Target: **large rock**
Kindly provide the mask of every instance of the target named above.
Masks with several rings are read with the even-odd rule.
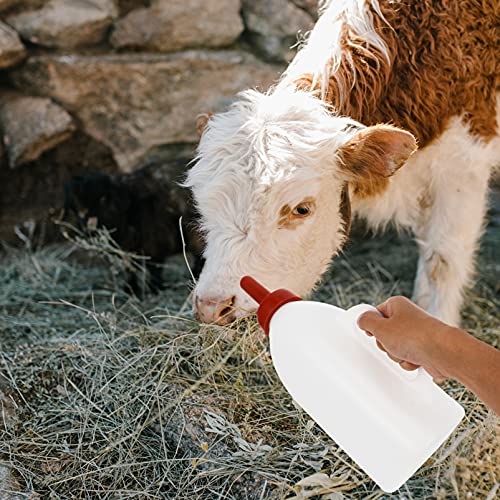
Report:
[[[22,60],[26,56],[26,51],[17,34],[11,27],[0,21],[0,69],[6,68],[15,64]]]
[[[77,117],[87,133],[111,148],[122,171],[132,171],[147,155],[156,146],[197,141],[196,116],[201,112],[221,110],[241,89],[257,86],[267,88],[277,77],[281,68],[261,62],[248,53],[232,51],[192,51],[166,55],[134,54],[107,56],[40,56],[30,58],[23,66],[13,70],[12,77],[17,86],[54,98]]]
[[[292,0],[293,3],[310,14],[313,19],[317,19],[318,17],[319,3],[321,2],[318,0]]]
[[[0,0],[0,12],[3,11],[12,6],[16,3],[16,0]]]
[[[117,14],[117,8],[113,0],[51,0],[40,9],[9,16],[7,21],[20,33],[21,37],[35,44],[51,47],[62,48],[71,48],[99,43],[104,37],[114,18]]]
[[[297,41],[297,35],[307,33],[314,25],[313,17],[304,10],[288,0],[243,0],[243,15],[249,38],[268,59],[280,61],[288,61],[294,53],[291,48]]]
[[[133,10],[137,9],[141,7],[149,7],[151,4],[151,0],[118,0],[119,9],[120,13],[120,16],[124,16]]]
[[[218,47],[230,44],[237,39],[243,30],[243,24],[239,13],[241,5],[239,0],[155,0],[150,8],[143,8],[134,10],[116,24],[116,28],[111,37],[111,44],[118,48],[130,47],[162,52],[169,52],[187,48],[202,47]]]
[[[8,155],[9,165],[13,168],[36,159],[44,152],[68,138],[74,130],[72,118],[66,111],[47,98],[18,96],[8,96],[0,106],[0,125],[3,135],[3,139]]]
[[[39,8],[45,4],[50,0],[0,0],[0,13],[7,10],[12,11],[19,11],[22,9],[30,9]]]

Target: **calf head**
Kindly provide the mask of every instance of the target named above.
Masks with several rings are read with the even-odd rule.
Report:
[[[387,125],[366,127],[348,118],[337,116],[318,99],[309,93],[292,89],[282,89],[268,95],[247,90],[227,112],[215,115],[209,119],[200,141],[196,163],[189,171],[185,184],[192,189],[206,243],[204,254],[206,263],[195,290],[194,307],[199,318],[206,322],[226,323],[255,309],[256,304],[239,289],[239,279],[246,274],[252,275],[270,289],[285,287],[302,296],[310,292],[346,239],[350,220],[350,196],[374,196],[384,189],[387,179],[403,164],[416,148],[415,138],[409,133]]]

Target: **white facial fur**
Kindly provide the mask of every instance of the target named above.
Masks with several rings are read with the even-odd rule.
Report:
[[[191,188],[201,217],[201,227],[206,237],[205,266],[196,288],[196,297],[219,301],[235,296],[234,306],[241,310],[255,310],[255,304],[239,287],[239,279],[249,273],[271,289],[281,287],[288,288],[301,295],[308,293],[326,269],[331,258],[341,246],[344,238],[343,223],[339,209],[345,177],[338,165],[336,152],[361,126],[349,118],[336,117],[329,113],[322,102],[309,94],[291,89],[281,89],[271,94],[262,94],[252,91],[244,92],[228,112],[212,116],[201,139],[196,163],[189,172],[185,185]],[[292,209],[303,200],[315,199],[315,211],[290,228],[279,226],[280,210],[287,205]]]

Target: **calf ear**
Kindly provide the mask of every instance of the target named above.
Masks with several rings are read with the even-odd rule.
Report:
[[[379,125],[368,127],[358,132],[344,145],[339,149],[338,154],[342,171],[347,174],[347,180],[352,183],[354,193],[361,197],[371,196],[381,193],[388,186],[388,178],[398,170],[404,164],[417,148],[416,138],[410,133],[389,125]]]
[[[201,139],[201,137],[209,120],[213,115],[212,111],[208,113],[204,113],[197,115],[196,120],[196,126],[198,134],[198,135]]]

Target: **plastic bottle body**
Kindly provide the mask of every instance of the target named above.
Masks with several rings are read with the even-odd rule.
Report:
[[[391,492],[399,488],[432,454],[446,439],[463,417],[463,408],[438,387],[423,370],[410,376],[373,345],[374,341],[359,331],[356,320],[367,306],[358,306],[348,311],[318,302],[301,301],[287,303],[275,312],[270,322],[270,348],[275,367],[286,388],[297,402],[384,491]]]

